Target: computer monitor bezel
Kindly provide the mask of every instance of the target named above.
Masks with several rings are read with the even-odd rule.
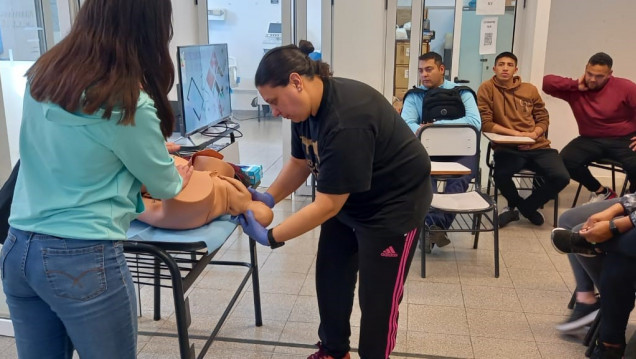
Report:
[[[190,87],[190,83],[184,84],[183,79],[184,75],[182,69],[181,51],[185,49],[220,46],[225,47],[225,61],[226,67],[223,69],[224,73],[224,77],[227,77],[229,87],[229,51],[227,43],[214,43],[210,44],[193,45],[179,46],[177,48],[177,72],[179,84],[177,91],[178,100],[180,104],[181,114],[181,136],[189,136],[196,133],[200,133],[213,126],[221,122],[232,119],[232,106],[231,95],[228,90],[227,95],[229,99],[229,113],[225,116],[221,116],[219,120],[205,124],[195,129],[188,129],[186,119],[187,115],[186,110],[187,92],[189,92]],[[187,81],[191,83],[191,79]]]

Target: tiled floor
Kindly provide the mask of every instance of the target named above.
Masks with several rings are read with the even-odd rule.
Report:
[[[452,244],[442,249],[435,249],[427,258],[427,279],[420,278],[420,251],[414,258],[400,311],[398,339],[392,358],[583,358],[584,348],[580,343],[580,337],[562,337],[553,327],[568,316],[566,305],[571,295],[574,283],[566,257],[555,252],[549,241],[552,209],[550,202],[543,211],[548,219],[542,227],[533,226],[524,219],[500,230],[501,272],[499,279],[493,277],[492,236],[482,235],[479,250],[472,249],[472,239],[467,235],[451,235]],[[319,230],[312,230],[275,251],[259,246],[258,253],[263,314],[263,327],[254,327],[252,287],[248,285],[205,358],[304,358],[314,351],[312,345],[317,341],[318,315],[314,285],[315,257]],[[190,332],[197,352],[205,342],[200,339],[211,331],[242,276],[244,268],[211,267],[201,277],[189,293],[192,318]],[[269,185],[282,166],[281,119],[247,119],[240,121],[244,137],[239,140],[242,163],[261,163],[265,169],[262,185]],[[151,288],[143,287],[141,293],[143,315],[140,319],[139,358],[179,358],[171,296],[168,290],[163,291],[163,320],[153,322]],[[249,260],[247,239],[238,228],[218,254],[216,259]],[[308,198],[298,196],[275,206],[275,223],[280,221],[310,202]],[[15,346],[12,338],[0,338],[0,358],[16,358]],[[352,317],[352,346],[357,347],[360,313],[355,307]],[[571,202],[575,188],[572,184],[561,195],[562,207]],[[630,322],[629,333],[630,337],[636,326]]]

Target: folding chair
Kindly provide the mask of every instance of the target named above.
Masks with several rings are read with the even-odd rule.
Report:
[[[626,173],[621,164],[620,163],[610,159],[601,159],[597,161],[594,161],[587,165],[589,167],[599,168],[611,171],[612,181],[612,190],[616,192],[616,172],[622,173]],[[575,207],[583,185],[579,183],[572,205],[572,209]],[[619,196],[623,196],[627,190],[628,180],[627,175],[625,177],[621,191],[619,192]]]
[[[545,182],[545,178],[528,169],[524,169],[513,175],[513,180],[516,179],[518,184],[517,185],[517,190],[526,190],[533,191],[541,186]],[[491,142],[487,148],[486,163],[489,169],[486,192],[490,194],[491,186],[494,190],[493,196],[496,202],[498,199],[498,190],[494,178],[494,170],[495,168],[494,155]],[[554,200],[553,221],[553,227],[556,227],[558,222],[559,195],[557,193],[553,199]]]
[[[443,194],[434,194],[432,200],[431,207],[443,212],[455,214],[455,219],[450,228],[437,230],[425,229],[430,232],[442,231],[451,232],[469,232],[474,234],[473,249],[478,248],[479,233],[493,231],[494,241],[494,261],[495,277],[499,278],[499,249],[498,226],[498,213],[496,203],[491,197],[482,192],[479,170],[473,169],[474,183],[468,191],[463,193]],[[476,163],[475,167],[478,167],[480,155],[480,133],[470,125],[431,125],[423,129],[420,134],[420,140],[430,156],[441,157],[474,156]],[[422,279],[426,276],[425,250],[422,251],[421,272]],[[424,236],[420,236],[421,244],[424,249]]]

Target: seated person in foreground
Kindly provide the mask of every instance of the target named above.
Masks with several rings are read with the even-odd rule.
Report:
[[[444,89],[452,89],[458,85],[444,79],[445,69],[441,56],[433,51],[419,56],[418,70],[421,84],[418,91],[405,95],[401,116],[417,136],[424,127],[431,124],[469,124],[479,131],[481,123],[475,99],[471,91],[460,91],[465,116],[453,119],[438,118],[433,121],[423,118],[423,106],[428,97],[429,91],[439,88]],[[425,220],[425,224],[431,229],[439,230],[449,228],[454,219],[454,215],[431,209]],[[461,177],[447,180],[443,193],[460,193],[466,191],[473,175],[466,175]],[[440,158],[433,156],[432,161],[458,162],[471,169],[474,174],[478,165],[473,156],[451,157],[444,156]],[[442,231],[431,232],[430,242],[441,247],[450,243],[447,233]],[[433,191],[437,193],[437,181],[433,179]]]
[[[613,59],[607,54],[600,52],[590,58],[581,77],[577,79],[566,78],[554,75],[546,75],[543,80],[543,91],[550,95],[564,100],[570,105],[578,126],[580,135],[568,143],[561,152],[561,156],[572,179],[582,184],[591,192],[590,201],[600,201],[617,197],[614,191],[602,185],[591,173],[587,166],[592,162],[605,158],[619,162],[625,171],[632,186],[636,183],[636,124],[636,84],[628,79],[612,76]],[[629,192],[633,192],[635,188],[630,188]]]
[[[538,211],[545,203],[556,196],[569,182],[569,174],[556,150],[550,148],[550,141],[545,137],[549,124],[549,115],[536,87],[530,83],[522,82],[520,77],[515,75],[517,71],[517,57],[509,52],[503,52],[496,57],[493,69],[495,75],[479,87],[477,98],[483,131],[505,135],[530,137],[537,142],[530,145],[508,146],[492,144],[494,152],[494,180],[498,189],[508,202],[508,206],[503,209],[499,216],[499,226],[503,227],[513,221],[519,220],[519,212],[535,225],[541,225],[545,222],[542,213]],[[534,189],[529,197],[524,200],[519,194],[512,177],[523,169],[529,169],[542,176],[545,180],[539,187]]]
[[[163,200],[154,199],[145,194],[143,198],[145,209],[138,218],[141,221],[156,227],[168,229],[193,229],[209,223],[221,215],[228,214],[236,216],[249,210],[253,211],[255,219],[264,226],[269,225],[273,218],[273,212],[264,202],[252,200],[252,194],[242,182],[234,178],[235,170],[229,163],[222,161],[223,156],[212,150],[205,150],[197,153],[190,160],[194,170],[188,183],[178,195],[171,199]],[[189,162],[184,159],[174,155],[175,165],[183,165]]]
[[[573,220],[582,218],[594,211],[586,221],[568,229],[558,228],[553,230],[552,235],[553,244],[557,251],[564,253],[578,253],[589,258],[602,258],[602,268],[597,268],[601,273],[596,273],[601,300],[600,307],[602,309],[598,345],[592,355],[591,359],[622,359],[625,349],[625,333],[630,314],[634,307],[636,284],[636,231],[634,227],[636,223],[636,195],[632,194],[610,202],[598,202],[571,209],[564,213],[569,225]],[[578,295],[574,311],[579,304]]]

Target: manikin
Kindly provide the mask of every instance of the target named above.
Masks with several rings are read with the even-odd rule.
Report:
[[[223,214],[239,215],[249,210],[253,211],[255,217],[258,222],[265,226],[269,225],[273,218],[273,211],[262,202],[252,200],[252,196],[243,183],[234,178],[235,171],[231,165],[222,160],[223,156],[214,150],[204,150],[195,154],[189,161],[195,169],[187,185],[178,195],[171,199],[163,200],[154,199],[142,191],[145,210],[137,219],[158,228],[173,229],[193,229],[206,224]],[[183,165],[189,162],[181,157],[174,156],[175,165]]]

